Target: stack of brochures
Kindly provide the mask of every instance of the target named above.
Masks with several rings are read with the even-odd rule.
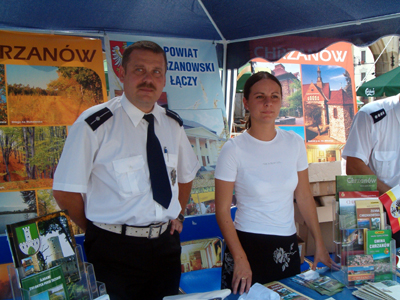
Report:
[[[379,193],[377,190],[377,179],[375,175],[341,175],[336,177],[337,220],[340,221],[335,223],[337,227],[335,242],[340,248],[337,253],[340,258],[341,270],[343,273],[343,280],[347,286],[355,286],[364,284],[367,282],[375,282],[393,279],[392,264],[392,260],[393,252],[391,251],[392,231],[386,224],[383,206],[379,198]]]
[[[9,244],[14,264],[14,268],[9,268],[9,275],[11,280],[14,299],[58,299],[77,300],[94,299],[106,294],[105,287],[102,283],[101,294],[98,289],[93,266],[83,262],[81,246],[77,246],[72,230],[70,219],[66,211],[60,211],[31,219],[6,225]]]
[[[361,299],[368,300],[400,300],[400,285],[398,282],[390,280],[386,280],[381,282],[370,282],[357,288],[358,289],[351,294]]]
[[[309,288],[318,292],[319,294],[327,296],[331,296],[338,293],[342,291],[345,285],[335,279],[328,276],[320,276],[318,272],[313,271],[309,271],[304,273],[297,275],[291,278],[291,280],[305,287]]]

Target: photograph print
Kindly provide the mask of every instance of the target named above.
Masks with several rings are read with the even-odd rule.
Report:
[[[0,149],[1,147],[0,157],[1,161],[0,166],[1,177],[0,175],[0,190],[5,191],[26,190],[36,188],[51,188],[56,167],[62,152],[63,147],[67,136],[67,130],[66,126],[38,126],[36,127],[4,127],[0,128]]]
[[[306,142],[316,144],[343,144],[346,142],[354,115],[354,106],[352,86],[350,75],[344,68],[337,66],[315,65],[301,65],[302,81],[302,93],[304,109],[304,121],[306,129]]]
[[[191,215],[211,213],[215,213],[215,199],[214,190],[215,192],[214,176],[215,168],[220,151],[227,139],[227,133],[222,111],[221,109],[190,109],[184,110],[178,109],[174,110],[179,114],[183,121],[183,126],[187,136],[201,166],[193,182],[190,200],[185,211],[185,215]]]
[[[80,67],[63,67],[20,65],[7,65],[8,112],[9,120],[11,126],[63,125],[71,125],[83,111],[94,105],[103,102],[103,96],[101,80],[97,73],[88,68]]]
[[[32,218],[37,217],[37,209],[35,191],[33,190],[27,190],[29,191],[4,192],[0,193],[0,236],[6,234],[6,224],[10,224],[23,221],[28,220]]]

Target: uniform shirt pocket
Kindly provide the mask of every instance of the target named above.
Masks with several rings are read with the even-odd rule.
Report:
[[[113,165],[117,182],[119,187],[119,194],[124,197],[132,197],[144,194],[150,189],[150,182],[148,177],[145,171],[145,162],[142,156],[143,155],[139,155],[113,161]]]
[[[164,153],[164,159],[166,164],[168,175],[170,179],[172,189],[176,188],[177,186],[177,170],[178,160],[178,156],[175,154]]]
[[[391,178],[394,176],[395,172],[395,167],[396,163],[397,153],[396,151],[376,151],[374,152],[374,156],[376,163],[376,170],[378,177],[383,178]]]

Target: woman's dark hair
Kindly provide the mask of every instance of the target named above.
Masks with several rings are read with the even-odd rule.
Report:
[[[249,99],[251,87],[259,81],[265,79],[269,79],[275,82],[279,85],[281,96],[282,94],[282,86],[279,80],[273,75],[267,72],[261,71],[263,72],[258,72],[249,77],[245,83],[244,88],[243,95],[244,93],[244,98]],[[246,121],[245,128],[248,129],[251,127],[251,117],[249,113],[247,120]]]

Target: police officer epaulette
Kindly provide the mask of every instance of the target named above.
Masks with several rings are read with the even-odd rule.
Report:
[[[180,127],[181,126],[183,125],[183,121],[179,115],[175,112],[171,110],[167,109],[166,110],[166,115],[172,118],[179,123]]]
[[[373,119],[374,123],[376,123],[380,121],[385,117],[386,117],[386,113],[385,109],[381,108],[383,109],[381,109],[377,111],[373,112],[370,114]]]
[[[92,129],[94,131],[101,125],[107,121],[107,120],[113,116],[113,113],[106,107],[96,112],[85,119],[85,120]]]

